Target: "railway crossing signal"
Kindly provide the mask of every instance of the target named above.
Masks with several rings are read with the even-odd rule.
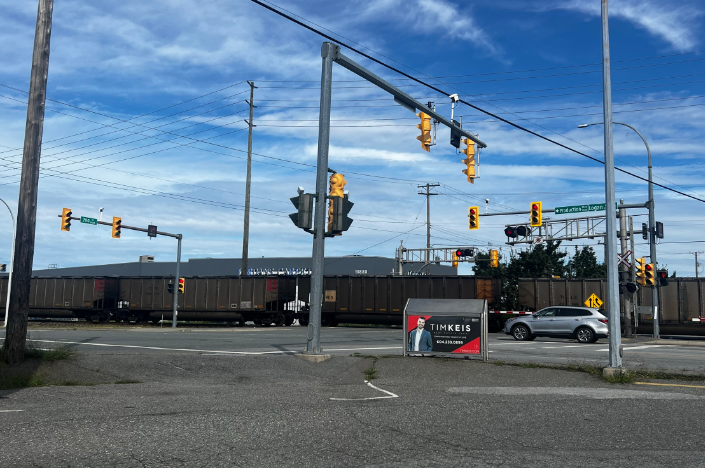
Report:
[[[71,223],[71,219],[72,213],[71,209],[67,208],[63,208],[62,213],[61,231],[70,231]]]
[[[657,272],[657,276],[659,280],[659,285],[662,286],[666,286],[669,284],[668,281],[668,270],[658,270]]]
[[[531,203],[531,214],[530,223],[531,227],[538,227],[542,226],[542,202],[538,201]]]
[[[469,207],[469,230],[475,230],[479,229],[479,206],[475,206],[473,207]]]
[[[476,175],[475,158],[475,143],[467,138],[464,141],[466,148],[462,152],[466,155],[466,159],[462,159],[462,163],[466,164],[466,168],[462,171],[467,177],[468,182],[474,184],[474,179]]]
[[[644,269],[645,271],[645,284],[648,286],[655,286],[655,277],[654,264],[652,263],[648,263],[650,264],[646,264]]]
[[[635,259],[636,265],[636,269],[637,283],[643,286],[647,285],[646,284],[645,267],[645,257]]]
[[[498,250],[491,249],[490,252],[490,267],[495,268],[499,267],[498,254]]]
[[[112,237],[115,238],[120,238],[121,236],[121,218],[117,217],[113,217],[112,230]]]
[[[415,138],[420,141],[422,147],[425,151],[430,152],[430,147],[432,142],[431,131],[431,117],[423,112],[420,112],[416,114],[421,120],[420,124],[416,124],[417,128],[421,130],[421,134]]]
[[[504,231],[505,235],[509,238],[526,237],[530,231],[524,224],[519,226],[507,226]]]
[[[460,248],[455,250],[454,257],[454,261],[457,258],[471,257],[475,257],[475,253],[474,249],[470,248],[462,249]]]

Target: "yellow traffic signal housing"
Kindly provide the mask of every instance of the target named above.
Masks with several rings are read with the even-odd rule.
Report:
[[[452,267],[457,268],[459,264],[458,259],[459,258],[456,253],[453,253],[453,258]]]
[[[654,263],[650,263],[645,265],[644,269],[645,273],[645,285],[648,286],[655,286],[655,276],[656,272],[654,268]]]
[[[636,269],[637,283],[643,286],[647,285],[646,284],[646,277],[645,268],[646,266],[644,257],[635,259],[636,265],[635,264]]]
[[[479,229],[479,209],[478,205],[473,207],[469,207],[469,230],[475,230]]]
[[[490,250],[490,267],[495,268],[499,267],[498,254],[498,250]]]
[[[178,294],[184,294],[185,288],[185,279],[183,278],[179,278],[178,283]]]
[[[336,173],[330,176],[329,183],[329,197],[337,197],[344,198],[344,187],[347,183],[344,178],[344,174]],[[330,199],[329,201],[328,214],[328,226],[327,231],[329,232],[333,230],[333,222],[334,200]]]
[[[121,218],[117,217],[113,217],[112,232],[112,237],[115,238],[120,238],[121,234]]]
[[[530,223],[531,227],[538,227],[542,226],[542,202],[538,201],[531,203],[531,216]]]
[[[461,160],[463,164],[466,164],[466,168],[462,171],[467,177],[467,181],[474,184],[474,179],[476,175],[475,158],[475,142],[466,138],[464,141],[466,148],[461,152],[466,155],[466,159]]]
[[[64,231],[70,231],[71,223],[71,219],[72,213],[71,209],[67,208],[63,208],[62,213],[61,230]]]
[[[421,130],[421,135],[416,138],[420,141],[422,147],[425,151],[430,152],[430,147],[432,142],[431,131],[431,117],[423,112],[420,112],[416,114],[421,120],[420,124],[416,124],[417,128]]]

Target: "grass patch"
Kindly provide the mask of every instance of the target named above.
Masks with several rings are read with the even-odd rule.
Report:
[[[42,361],[51,362],[69,359],[75,352],[71,349],[64,346],[52,349],[41,349],[31,346],[27,346],[25,353],[25,359],[37,359]]]
[[[364,371],[365,378],[367,381],[371,381],[377,378],[377,370],[374,368],[374,363],[373,366],[369,368]]]
[[[115,381],[114,384],[135,384],[142,383],[141,381],[130,379],[120,379],[122,380]]]
[[[0,390],[5,390],[22,388],[47,386],[47,382],[43,377],[35,375],[27,376],[18,375],[14,376],[0,377]]]

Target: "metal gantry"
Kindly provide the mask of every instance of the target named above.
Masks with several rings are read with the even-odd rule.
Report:
[[[422,264],[426,266],[432,263],[451,263],[455,262],[462,263],[475,263],[478,250],[475,246],[470,246],[427,248],[408,249],[402,245],[396,249],[395,262],[396,267],[395,272],[396,275],[403,275],[403,264],[410,263]],[[473,255],[468,256],[454,257],[456,250],[473,250]]]
[[[528,224],[518,224],[526,227],[527,235],[516,240],[509,240],[505,243],[509,245],[524,244],[535,244],[543,242],[545,240],[559,240],[592,239],[605,236],[605,216],[587,216],[583,217],[555,220],[545,220],[542,226],[538,227],[532,227]],[[507,224],[506,227],[514,227],[519,226],[516,224]]]

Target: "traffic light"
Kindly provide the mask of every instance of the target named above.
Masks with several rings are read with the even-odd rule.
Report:
[[[178,283],[178,293],[180,294],[184,294],[185,286],[185,279],[183,278],[179,278]]]
[[[637,283],[643,286],[647,285],[646,284],[645,267],[645,257],[635,259],[636,265],[636,269]]]
[[[289,216],[296,226],[303,229],[308,230],[312,229],[313,225],[313,206],[314,194],[308,194],[300,193],[299,196],[290,198],[291,201],[297,209],[297,213],[290,214]]]
[[[459,258],[464,257],[474,257],[475,255],[475,250],[472,248],[465,248],[467,249],[458,248],[455,252],[454,256]]]
[[[642,223],[642,238],[645,240],[649,239],[648,238],[648,227],[646,223]]]
[[[645,265],[645,282],[647,286],[654,286],[655,284],[655,277],[654,264],[650,263]]]
[[[662,239],[664,238],[664,230],[663,223],[657,221],[655,224],[655,233],[657,238]]]
[[[499,267],[498,256],[498,250],[490,250],[490,267],[495,268]]]
[[[464,142],[466,147],[462,152],[466,155],[466,159],[462,159],[462,163],[466,164],[466,168],[462,171],[467,177],[467,181],[474,184],[474,179],[476,174],[475,159],[475,142],[465,138]]]
[[[539,202],[532,202],[531,205],[531,224],[530,222],[531,227],[538,227],[542,226],[542,202],[538,201]]]
[[[173,282],[170,281],[167,286],[168,293],[173,295],[174,293],[174,286]]]
[[[341,235],[343,231],[347,231],[354,220],[347,216],[354,204],[349,201],[348,195],[345,195],[341,198],[335,198],[331,200],[333,204],[332,222],[331,227],[331,232],[336,235]]]
[[[469,207],[469,230],[475,230],[479,229],[479,206],[475,206],[473,207]]]
[[[112,237],[115,238],[120,238],[121,234],[121,218],[117,217],[113,217],[112,232]]]
[[[668,281],[668,270],[658,270],[657,273],[657,277],[659,281],[659,285],[662,286],[666,286],[669,284]]]
[[[458,261],[458,257],[457,253],[453,253],[453,258],[452,267],[457,268],[459,264]]]
[[[348,183],[344,179],[343,174],[335,173],[330,176],[329,183],[329,197],[328,222],[328,232],[333,232],[333,226],[335,206],[336,198],[331,197],[339,197],[342,199],[344,196],[344,186]]]
[[[63,208],[62,213],[61,231],[70,231],[71,223],[71,219],[72,213],[71,209],[67,208]]]
[[[417,136],[417,140],[419,140],[423,149],[428,152],[430,152],[430,147],[432,142],[431,131],[431,117],[423,112],[420,112],[416,114],[421,120],[420,124],[417,124],[417,128],[421,130],[421,135]]]

